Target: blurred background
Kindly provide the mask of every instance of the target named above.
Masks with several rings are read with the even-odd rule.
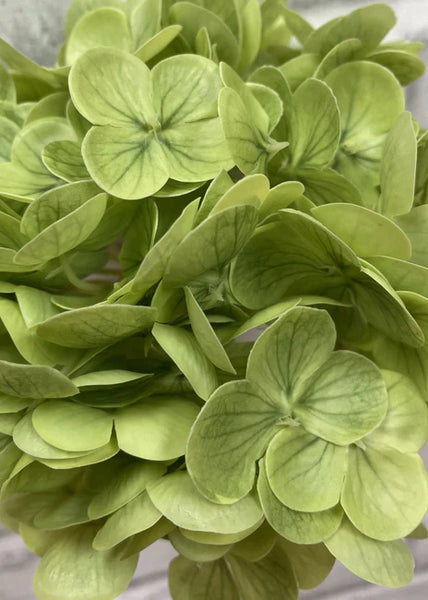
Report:
[[[64,17],[71,0],[0,0],[0,36],[37,62],[49,66],[54,64],[57,52],[63,38],[62,34]],[[382,589],[363,582],[337,564],[326,582],[315,590],[301,593],[301,600],[426,600],[428,593],[428,559],[427,542],[412,541],[411,546],[416,558],[416,574],[413,582],[408,588],[399,590]],[[32,577],[38,561],[25,547],[18,536],[0,528],[0,600],[36,600],[32,587]],[[142,554],[136,575],[129,590],[121,596],[119,600],[168,600],[167,573],[168,564],[174,553],[168,542],[160,541]],[[426,46],[422,53],[424,60],[428,63],[428,0],[388,0],[388,4],[395,9],[399,23],[388,37],[392,39],[403,39],[426,42]],[[372,3],[376,0],[289,0],[289,7],[297,10],[316,27],[330,19],[362,6]],[[428,128],[428,73],[423,78],[407,88],[408,106],[423,127]],[[425,455],[428,463],[428,452],[425,448]]]

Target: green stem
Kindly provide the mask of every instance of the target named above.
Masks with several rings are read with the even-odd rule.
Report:
[[[61,262],[64,273],[68,280],[72,285],[78,289],[92,294],[95,293],[99,293],[100,289],[98,285],[82,280],[76,275],[71,266],[67,258],[61,257]]]

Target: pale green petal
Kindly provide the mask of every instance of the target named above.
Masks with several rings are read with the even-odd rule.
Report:
[[[391,371],[383,371],[383,377],[387,385],[388,393],[388,411],[384,420],[366,439],[371,444],[391,447],[403,452],[418,452],[428,440],[428,407],[413,382],[403,374]]]
[[[152,501],[161,513],[178,526],[195,531],[204,531],[216,533],[238,533],[262,521],[262,511],[255,496],[251,494],[232,504],[218,504],[211,502],[199,493],[186,472],[176,472],[166,476],[154,483],[149,483],[148,492]]]
[[[213,269],[220,273],[240,251],[252,234],[257,224],[258,218],[257,210],[253,206],[241,205],[224,210],[206,219],[185,237],[172,256],[164,277],[165,284],[174,287],[180,287],[193,281]]]
[[[415,190],[415,184],[417,153],[417,143],[411,113],[405,112],[398,119],[395,125],[387,136],[382,157],[380,177],[381,193],[378,206],[378,210],[384,214],[391,217],[408,213],[412,208]],[[397,256],[397,258],[409,258],[402,256]]]
[[[293,97],[293,117],[290,123],[290,143],[291,163],[293,167],[301,166],[314,167],[325,167],[331,163],[337,151],[341,132],[339,110],[335,99],[329,87],[324,83],[316,79],[309,79],[298,88]]]
[[[191,333],[180,327],[156,323],[153,329],[152,334],[163,350],[167,353],[187,379],[195,391],[202,399],[207,400],[217,386],[217,378],[214,366],[207,358],[201,349],[195,338]]]
[[[330,442],[341,445],[346,445],[356,441],[375,429],[384,418],[387,410],[387,390],[381,374],[376,365],[363,356],[347,351],[337,351],[320,367],[293,406],[293,414],[307,431]]]
[[[128,587],[134,573],[138,560],[138,555],[122,561],[120,551],[114,550],[106,552],[98,552],[91,547],[95,531],[93,527],[79,527],[60,536],[44,555],[35,575],[34,586],[35,591],[40,600],[57,600],[61,598],[65,600],[92,600],[96,598],[100,600],[113,600]]]
[[[280,502],[271,489],[266,474],[264,461],[260,461],[259,465],[260,469],[257,487],[260,500],[266,519],[278,534],[288,540],[297,544],[314,544],[329,538],[335,532],[339,526],[343,516],[343,511],[339,505],[327,510],[318,512],[304,512],[292,510]]]
[[[263,456],[267,446],[277,430],[277,425],[283,414],[282,406],[264,397],[263,392],[246,381],[226,383],[218,389],[203,408],[191,432],[186,453],[186,461],[189,472],[199,490],[207,497],[217,502],[233,502],[245,496],[253,488],[256,471],[256,461]]]
[[[34,427],[39,435],[48,443],[60,449],[72,452],[79,452],[96,450],[105,445],[110,441],[113,425],[113,416],[104,411],[80,405],[70,401],[52,400],[41,404],[34,410],[32,418]]]
[[[335,563],[335,558],[329,551],[324,544],[306,544],[298,545],[286,540],[281,539],[278,544],[286,553],[293,567],[300,589],[305,590],[314,588],[321,584],[329,575]]]
[[[297,600],[298,596],[298,589],[296,577],[292,566],[287,556],[279,546],[275,546],[271,553],[259,562],[255,563],[248,562],[235,556],[230,556],[229,560],[232,571],[235,577],[237,586],[243,597],[249,600]]]
[[[71,141],[58,141],[48,144],[45,148],[42,155],[42,159],[46,167],[56,176],[68,182],[79,181],[89,178],[89,174],[84,163],[81,153],[81,147],[77,142]]]
[[[347,448],[343,446],[337,446],[324,441],[306,432],[301,428],[289,426],[278,433],[270,444],[266,456],[266,468],[269,484],[278,499],[293,510],[308,512],[316,512],[328,509],[336,505],[339,500],[343,484],[343,480],[347,467]]]
[[[178,181],[191,182],[213,179],[221,169],[229,170],[234,166],[234,162],[229,156],[228,146],[226,142],[219,118],[212,118],[199,121],[174,124],[171,129],[166,129],[159,137],[167,162],[169,176]]]
[[[18,364],[0,360],[0,392],[19,397],[26,398],[58,398],[72,396],[78,394],[78,388],[64,375],[55,369],[49,366],[45,366]]]
[[[199,411],[198,405],[185,397],[173,396],[153,396],[136,404],[123,408],[118,409],[115,416],[115,427],[119,448],[128,454],[149,460],[162,461],[172,460],[184,455],[188,436]]]
[[[187,308],[192,329],[196,339],[207,357],[216,367],[232,374],[237,374],[223,346],[217,336],[213,328],[204,312],[192,294],[190,288],[186,288],[185,291]]]
[[[411,255],[411,248],[410,241],[401,229],[391,220],[369,209],[351,204],[334,203],[316,207],[311,211],[312,215],[350,246],[358,256],[365,257],[380,255],[402,259],[408,259]]]
[[[89,49],[101,47],[113,47],[125,51],[130,50],[131,43],[130,34],[126,17],[122,10],[107,7],[88,12],[80,18],[71,32],[66,44],[65,55],[65,60],[66,64],[72,64],[83,54]]]
[[[162,515],[152,503],[146,491],[139,495],[117,511],[108,518],[95,537],[93,544],[94,550],[103,552],[110,549],[119,544],[126,539],[151,527],[160,520]]]
[[[133,306],[118,304],[112,305],[98,304],[85,308],[77,309],[59,314],[39,324],[36,331],[41,338],[56,344],[77,348],[89,348],[112,344],[135,333],[146,331],[153,325],[156,312],[154,308],[143,306]]]
[[[174,129],[179,125],[186,123],[190,123],[217,117],[217,101],[221,83],[217,65],[208,59],[195,55],[176,55],[157,64],[152,71],[153,88],[158,115],[163,129],[167,130]]]
[[[289,310],[260,336],[256,342],[250,354],[247,369],[247,378],[261,388],[265,394],[283,410],[285,415],[290,415],[291,406],[299,399],[306,382],[329,357],[334,348],[336,341],[336,334],[334,324],[327,312],[311,308],[297,307]]]
[[[148,197],[160,190],[169,178],[168,162],[165,154],[157,139],[154,131],[133,125],[118,127],[108,125],[101,127],[93,127],[87,135],[82,146],[82,152],[86,166],[93,180],[102,188],[111,194],[121,198],[133,200]]]
[[[81,114],[93,124],[120,127],[128,127],[132,126],[138,130],[143,127],[154,118],[155,110],[153,102],[153,92],[150,72],[147,66],[137,58],[125,52],[111,48],[95,48],[85,53],[73,66],[70,73],[70,92],[74,104]]]
[[[344,519],[341,526],[333,536],[325,542],[328,549],[344,566],[359,577],[371,583],[392,588],[404,587],[410,583],[413,577],[414,565],[414,560],[410,551],[403,541],[399,540],[384,542],[369,538],[356,530],[348,520]]]
[[[364,534],[379,540],[388,541],[403,537],[415,529],[425,515],[428,504],[428,477],[421,457],[416,454],[403,454],[393,448],[371,445],[364,449],[356,447],[350,447],[348,471],[345,478],[341,501],[343,508],[354,525]]]

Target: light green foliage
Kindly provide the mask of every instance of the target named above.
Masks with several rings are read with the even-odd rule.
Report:
[[[115,600],[130,584],[140,552],[162,538],[180,554],[171,562],[169,581],[172,600],[297,600],[299,590],[316,588],[328,576],[336,559],[361,579],[387,587],[405,587],[413,577],[413,558],[401,538],[426,538],[422,523],[428,504],[428,477],[419,453],[428,440],[428,133],[406,110],[403,88],[423,74],[422,43],[384,40],[397,19],[387,3],[368,4],[316,28],[280,0],[72,0],[66,16],[64,40],[54,68],[41,67],[0,39],[0,521],[20,534],[31,551],[41,556],[34,587],[39,600]]]

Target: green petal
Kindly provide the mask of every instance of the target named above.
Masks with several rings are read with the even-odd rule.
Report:
[[[406,111],[398,119],[395,125],[387,136],[382,157],[380,177],[381,193],[378,206],[378,210],[384,214],[391,217],[408,213],[412,208],[415,190],[415,184],[417,153],[417,142],[412,120],[412,114]],[[409,258],[404,256],[395,256],[399,258]]]
[[[244,73],[251,65],[256,58],[260,50],[262,34],[262,18],[260,6],[257,0],[251,0],[243,6],[243,10],[238,12],[240,19],[240,39],[241,53],[239,65],[239,70]]]
[[[390,286],[388,282],[368,268],[362,268],[361,273],[350,282],[355,301],[365,316],[368,322],[391,338],[414,347],[422,346],[424,340],[423,333],[414,319],[406,309],[403,302]]]
[[[219,119],[213,118],[190,123],[174,124],[171,129],[167,129],[159,136],[166,158],[170,177],[178,181],[189,182],[213,179],[221,169],[230,170],[235,164],[229,156],[228,148]]]
[[[309,169],[300,169],[296,175],[305,187],[305,195],[317,205],[329,204],[330,203],[343,202],[360,205],[362,203],[360,191],[347,179],[334,170],[327,168],[321,170],[307,168]]]
[[[401,85],[406,86],[420,77],[424,74],[426,66],[424,61],[419,57],[409,52],[403,51],[396,49],[386,49],[382,46],[377,50],[369,55],[369,59],[385,67],[394,73]]]
[[[190,560],[197,562],[210,562],[218,559],[225,555],[230,549],[232,545],[224,545],[226,546],[203,544],[187,539],[178,529],[174,529],[169,535],[168,537],[174,547],[181,555]]]
[[[70,458],[58,459],[37,459],[43,464],[52,469],[64,470],[65,469],[72,469],[97,464],[106,461],[116,455],[119,451],[116,440],[112,437],[109,443],[102,447],[92,452],[81,455],[78,453],[69,453]]]
[[[111,478],[105,481],[100,491],[92,498],[88,508],[88,513],[91,520],[95,520],[111,514],[121,508],[142,493],[149,481],[157,479],[162,476],[165,470],[163,465],[140,461],[123,464],[123,460],[121,465]]]
[[[337,170],[350,179],[352,183],[363,189],[368,185],[376,185],[378,181],[378,167],[382,152],[384,137],[395,124],[397,119],[404,109],[404,98],[402,89],[392,73],[379,65],[367,62],[351,62],[340,66],[330,73],[325,82],[330,86],[337,100],[341,114],[342,128],[341,151],[336,164]],[[370,95],[364,92],[370,88]],[[362,181],[363,176],[367,179]]]
[[[257,562],[266,557],[272,550],[279,537],[266,521],[257,529],[257,530],[233,546],[232,550],[232,554],[251,562]]]
[[[231,277],[231,288],[236,298],[244,305],[253,309],[262,308],[281,301],[288,295],[310,294],[314,293],[329,295],[341,294],[345,283],[343,271],[353,272],[360,267],[356,256],[343,242],[313,218],[297,211],[287,209],[280,211],[280,220],[260,228],[239,255],[233,267]]]
[[[206,28],[213,43],[217,45],[217,49],[220,59],[235,67],[239,59],[239,47],[235,37],[230,29],[219,16],[213,12],[195,4],[190,2],[178,2],[173,5],[170,10],[170,20],[183,26],[182,34],[189,44],[193,45],[195,39],[198,32],[202,27]]]
[[[32,412],[28,412],[14,428],[13,435],[14,443],[25,453],[38,459],[54,460],[71,459],[86,455],[86,451],[77,453],[61,450],[49,444],[39,435],[34,427],[32,420]]]
[[[293,203],[301,198],[304,192],[304,187],[300,182],[286,181],[274,187],[269,191],[268,195],[264,198],[259,212],[261,219],[263,219],[276,212],[282,209],[288,208]]]
[[[123,553],[123,558],[126,558],[136,554],[138,555],[141,551],[145,549],[158,540],[168,535],[175,527],[172,523],[163,517],[151,527],[146,530],[135,535],[127,543],[126,548]]]
[[[141,46],[145,41],[153,37],[159,30],[161,26],[162,8],[162,2],[159,0],[139,0],[136,2],[129,2],[127,7],[132,34],[134,42],[137,47]]]
[[[30,330],[23,317],[22,311],[15,302],[4,298],[0,298],[0,319],[7,330],[11,338],[17,349],[24,359],[32,364],[54,366],[58,364],[63,364],[73,359],[73,351],[69,352],[49,343],[39,339],[34,331]]]
[[[221,83],[217,65],[212,61],[203,57],[194,55],[177,55],[160,62],[152,70],[153,87],[158,115],[163,129],[168,130],[173,130],[179,125],[217,117],[217,101]],[[196,9],[194,4],[191,9]]]
[[[407,376],[391,371],[383,371],[383,377],[387,385],[388,393],[388,411],[385,418],[380,425],[366,438],[370,444],[392,447],[402,452],[418,452],[428,440],[428,407],[413,382]]]
[[[154,242],[159,219],[159,214],[157,206],[153,200],[148,199],[141,202],[137,205],[132,218],[132,226],[128,226],[123,237],[123,241],[119,255],[119,259],[124,273],[137,269],[152,247]]]
[[[324,26],[314,32],[306,41],[305,46],[305,50],[309,52],[317,52],[324,54],[338,43],[349,38],[359,38],[365,51],[373,49],[379,44],[396,22],[396,17],[394,11],[388,5],[379,3],[359,8],[345,16],[331,21]]]
[[[26,209],[21,222],[21,230],[27,237],[31,238],[35,237],[48,227],[66,217],[70,213],[76,210],[89,200],[97,195],[101,191],[93,182],[85,181],[62,186],[56,189],[48,191],[32,202]]]
[[[76,142],[70,141],[58,141],[50,143],[46,146],[43,152],[42,158],[45,165],[54,175],[68,182],[79,181],[90,178],[82,157],[80,145]]]
[[[72,396],[78,394],[78,388],[63,374],[49,366],[27,365],[14,363],[0,360],[0,392],[19,397],[40,399],[51,398],[58,398]]]
[[[235,90],[230,88],[226,88],[221,90],[219,97],[219,112],[225,137],[227,141],[230,153],[235,163],[242,172],[246,175],[250,175],[256,173],[265,173],[267,165],[269,142],[266,131],[261,132],[256,127],[247,108]]]
[[[326,311],[303,307],[297,307],[289,310],[260,336],[256,342],[250,354],[247,369],[247,378],[261,388],[265,394],[283,410],[285,414],[290,412],[291,405],[299,398],[307,380],[321,367],[329,357],[334,348],[336,340],[336,334],[333,322]]]
[[[132,283],[131,291],[137,293],[141,296],[163,277],[169,261],[174,254],[177,248],[186,235],[191,231],[198,207],[198,201],[196,200],[187,206],[168,230],[157,242],[148,253],[137,272]]]
[[[174,396],[153,396],[137,404],[117,410],[115,417],[115,426],[119,446],[121,450],[135,456],[149,460],[160,461],[172,460],[184,455],[188,436],[191,428],[199,412],[198,405],[184,397]]]
[[[157,323],[154,327],[152,332],[154,337],[161,347],[170,357],[189,381],[195,391],[202,399],[207,400],[217,386],[217,379],[215,369],[211,362],[205,356],[195,338],[191,333],[180,327]]]
[[[66,528],[85,523],[89,521],[88,510],[88,506],[91,495],[87,492],[67,492],[62,498],[58,497],[58,501],[51,506],[47,506],[37,513],[33,520],[33,524],[35,528],[43,529],[49,531],[57,531]],[[28,501],[31,502],[31,496]]]
[[[257,225],[258,217],[257,211],[253,206],[241,205],[224,210],[208,218],[187,235],[173,254],[164,277],[165,284],[174,287],[180,287],[193,281],[202,275],[214,269],[219,272],[237,255],[249,238]]]
[[[388,219],[369,209],[351,204],[335,203],[317,207],[311,211],[316,218],[351,247],[358,256],[367,257],[381,255],[403,259],[410,259],[411,251],[410,241],[404,233],[392,220]]]
[[[81,600],[113,600],[128,587],[134,573],[138,560],[138,555],[121,561],[120,551],[98,552],[91,547],[94,534],[94,528],[80,527],[60,536],[56,543],[52,545],[43,557],[35,575],[34,588],[37,595],[41,600],[73,600],[77,597]]]
[[[141,127],[133,125],[119,127],[113,126],[93,127],[84,139],[82,151],[86,166],[91,176],[97,184],[111,194],[120,198],[133,200],[148,197],[160,190],[169,178],[169,173],[166,156],[153,131],[149,131]]]
[[[87,13],[94,10],[105,7],[114,7],[118,8],[123,6],[122,0],[74,0],[68,8],[65,18],[65,33],[67,38],[68,38],[72,30],[81,18]]]
[[[170,591],[174,600],[214,600],[218,598],[222,598],[222,600],[239,600],[239,595],[235,583],[226,563],[222,560],[216,560],[212,562],[199,564],[191,562],[182,557],[178,557],[170,564],[169,581]]]
[[[421,456],[414,454],[403,454],[391,448],[369,446],[365,450],[355,447],[350,448],[348,472],[345,479],[341,500],[343,508],[354,525],[364,534],[379,540],[388,541],[403,537],[415,529],[426,513],[428,501],[428,479]]]
[[[370,257],[370,263],[382,273],[395,290],[404,290],[422,295],[428,298],[428,268],[413,263],[384,256]]]
[[[316,512],[328,509],[336,505],[339,500],[347,465],[347,448],[343,446],[336,446],[307,433],[303,429],[289,426],[278,433],[270,444],[266,456],[266,468],[269,484],[278,499],[293,510],[308,512]]]
[[[33,122],[19,132],[13,142],[11,154],[11,162],[0,164],[0,192],[23,196],[33,197],[60,184],[60,180],[47,170],[42,161],[42,152],[45,146],[52,142],[71,138],[72,132],[64,119],[42,119]]]
[[[428,267],[428,253],[427,249],[428,227],[428,205],[423,205],[413,208],[409,213],[400,216],[396,219],[398,224],[404,231],[410,240],[412,247],[412,252],[411,261],[422,266]]]
[[[256,522],[253,526],[240,532],[232,534],[225,534],[197,531],[193,531],[181,528],[180,531],[186,538],[199,543],[217,545],[223,546],[224,545],[237,543],[245,539],[260,528],[262,523]]]
[[[18,251],[14,259],[17,264],[26,265],[40,265],[65,254],[78,246],[89,237],[99,224],[106,210],[107,194],[98,194],[69,214],[42,231]]]
[[[150,498],[161,513],[178,526],[195,531],[204,531],[216,533],[238,533],[260,522],[262,518],[262,512],[255,496],[249,495],[232,504],[218,504],[211,502],[199,493],[186,472],[177,472],[166,476],[154,483],[149,484],[148,491]]]
[[[185,291],[187,308],[192,329],[196,339],[207,357],[216,367],[232,374],[237,374],[227,354],[203,310],[198,303],[191,292],[190,288],[186,288]]]
[[[336,101],[331,91],[327,85],[316,79],[309,79],[298,88],[293,97],[293,118],[290,123],[291,135],[290,139],[291,165],[295,167],[302,165],[309,167],[325,167],[332,161],[337,151],[340,135],[340,116]]]
[[[73,402],[57,400],[51,400],[38,406],[33,413],[33,424],[37,432],[47,443],[64,450],[72,452],[90,451],[95,450],[107,444],[111,438],[113,423],[113,416],[100,410],[80,405]]]
[[[235,556],[229,556],[230,565],[236,581],[237,586],[243,597],[249,600],[289,600],[297,600],[298,596],[298,589],[296,577],[293,568],[286,555],[279,546],[275,546],[269,555],[257,563],[248,562]]]
[[[286,553],[293,567],[300,589],[313,589],[322,583],[330,573],[335,563],[335,558],[328,550],[324,544],[312,544],[298,545],[286,540],[281,539],[278,544]]]
[[[314,375],[299,399],[293,404],[293,413],[305,429],[315,435],[335,444],[346,445],[359,439],[377,427],[385,416],[387,409],[387,390],[379,369],[365,357],[349,351],[337,351],[322,365]]]
[[[266,201],[270,194],[269,181],[267,177],[257,173],[256,175],[248,176],[240,180],[231,188],[226,190],[212,209],[211,214],[215,214],[231,207],[245,204],[253,206],[258,209]]]
[[[253,488],[256,471],[256,461],[263,456],[267,445],[275,433],[277,424],[283,413],[281,405],[268,400],[259,389],[246,381],[227,383],[217,390],[200,413],[189,438],[186,455],[187,468],[197,487],[206,497],[216,502],[233,502],[245,496]]]
[[[403,587],[409,584],[412,580],[414,568],[414,562],[412,554],[403,541],[399,540],[384,542],[367,537],[354,528],[348,520],[344,519],[341,526],[337,531],[326,543],[328,549],[344,566],[359,577],[371,583],[393,588]]]
[[[133,306],[117,304],[113,305],[99,304],[92,306],[73,310],[59,314],[39,324],[36,331],[41,338],[58,344],[76,348],[90,348],[112,344],[135,333],[145,331],[153,325],[156,311],[152,307],[140,306]]]
[[[259,496],[262,507],[267,520],[275,531],[280,535],[286,539],[297,544],[315,544],[327,539],[336,531],[339,526],[343,516],[343,512],[339,505],[327,510],[318,512],[304,512],[292,510],[280,502],[273,492],[268,481],[264,461],[260,461],[259,466],[260,469],[257,486]]]
[[[12,76],[6,68],[1,64],[0,71],[0,102],[8,101],[6,102],[16,103],[16,92],[15,87]]]
[[[2,136],[0,142],[0,163],[7,162],[11,161],[11,154],[13,142],[20,130],[19,126],[12,121],[3,117],[0,117],[0,123],[2,132]]]
[[[351,39],[346,39],[340,42],[329,51],[325,56],[316,70],[314,75],[319,79],[323,79],[333,70],[342,64],[350,62],[356,58],[362,46],[361,41],[356,38]]]
[[[93,124],[120,127],[133,127],[137,129],[145,125],[153,119],[155,112],[153,101],[153,92],[150,72],[147,66],[137,58],[125,52],[110,48],[95,48],[85,53],[73,66],[70,73],[70,92],[74,104],[81,114]]]
[[[305,53],[292,58],[279,67],[289,86],[291,91],[293,92],[309,78],[313,77],[320,63],[320,56],[312,53]]]
[[[130,33],[126,17],[122,10],[107,7],[91,11],[80,18],[71,32],[66,44],[65,58],[66,64],[72,64],[83,54],[89,49],[101,47],[113,47],[123,51],[130,50]]]
[[[95,537],[93,544],[95,550],[103,552],[112,548],[128,538],[145,530],[150,528],[161,519],[161,514],[152,503],[146,491],[145,491],[129,502],[108,518]]]
[[[180,33],[182,29],[180,25],[171,25],[164,28],[152,37],[146,41],[136,50],[135,55],[137,57],[141,60],[146,63],[154,58],[169,46],[177,37]]]

